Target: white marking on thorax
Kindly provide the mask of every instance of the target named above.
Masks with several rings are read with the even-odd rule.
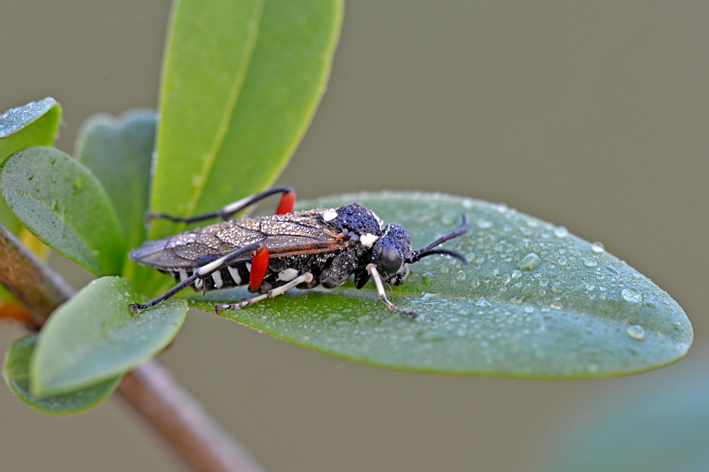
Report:
[[[240,285],[241,283],[241,279],[238,271],[235,267],[228,266],[227,268],[231,277],[236,285]]]
[[[383,221],[377,214],[370,210],[370,211],[374,217],[377,221],[381,230],[384,226]]]
[[[290,267],[279,272],[278,279],[278,280],[286,282],[288,282],[294,279],[299,275],[299,271]]]
[[[252,264],[248,262],[245,263],[245,264],[248,272],[250,273],[251,272],[251,268]]]
[[[178,271],[180,279],[180,283],[181,282],[187,279],[187,273],[185,269],[183,268],[179,268]]]
[[[324,220],[328,222],[338,217],[338,212],[334,209],[329,209],[322,215]]]
[[[203,280],[198,278],[197,280],[196,278],[194,285],[196,289],[201,289],[203,286]]]
[[[368,248],[371,248],[374,244],[379,238],[380,237],[372,234],[368,233],[367,234],[360,236],[360,241],[362,245]]]
[[[217,289],[221,289],[223,285],[223,282],[221,274],[219,270],[216,271],[211,274]]]

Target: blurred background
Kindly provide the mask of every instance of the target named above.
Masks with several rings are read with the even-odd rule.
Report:
[[[395,372],[330,358],[275,339],[210,314],[192,311],[175,343],[159,360],[272,471],[525,471],[556,446],[553,438],[568,424],[582,424],[622,392],[635,400],[671,385],[695,365],[708,364],[709,324],[704,308],[709,260],[706,249],[709,160],[709,2],[652,2],[358,1],[347,2],[343,30],[329,86],[309,131],[279,182],[295,186],[300,198],[368,189],[434,190],[500,202],[569,229],[586,240],[603,242],[607,250],[652,279],[678,301],[694,324],[696,342],[685,360],[659,371],[623,378],[593,381],[551,382],[440,376]],[[58,147],[71,154],[78,127],[89,115],[104,111],[115,115],[134,107],[157,108],[160,66],[170,2],[129,0],[123,2],[3,0],[0,9],[0,111],[48,96],[58,99],[65,111]],[[78,416],[58,419],[33,412],[0,385],[0,468],[4,470],[161,471],[180,469],[156,448],[149,434],[116,399]],[[77,288],[90,279],[72,263],[53,257],[52,265],[70,274]],[[4,353],[20,331],[6,328],[0,332],[0,349]]]

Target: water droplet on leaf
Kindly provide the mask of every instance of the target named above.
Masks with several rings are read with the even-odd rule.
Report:
[[[597,263],[595,259],[591,258],[585,258],[583,261],[584,266],[589,267],[593,267],[597,266]]]
[[[637,288],[631,287],[627,287],[621,291],[621,297],[625,300],[632,303],[639,303],[643,301],[643,296],[641,292]]]
[[[542,262],[539,256],[534,253],[530,253],[523,258],[518,264],[518,268],[524,270],[532,270],[539,266]]]
[[[637,325],[634,325],[629,327],[626,331],[627,335],[633,339],[638,340],[644,340],[645,338],[645,334],[644,330],[641,326]]]

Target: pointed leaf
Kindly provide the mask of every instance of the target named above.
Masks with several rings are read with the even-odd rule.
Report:
[[[34,147],[14,153],[0,168],[0,183],[3,199],[11,210],[31,233],[54,250],[78,263],[96,275],[120,273],[126,251],[115,211],[106,192],[90,171],[82,164],[57,149],[42,147]]]
[[[75,154],[78,160],[88,167],[106,189],[116,211],[128,249],[136,247],[145,239],[145,230],[144,217],[148,208],[150,170],[157,122],[155,112],[146,110],[132,110],[117,118],[104,114],[94,115],[83,124],[77,139]],[[145,286],[147,278],[152,278],[152,272],[127,260],[122,274],[139,288]]]
[[[23,402],[34,409],[47,414],[64,415],[78,413],[93,407],[111,395],[121,381],[121,376],[110,379],[84,389],[61,395],[39,398],[31,394],[29,390],[29,365],[31,355],[35,347],[38,334],[29,334],[17,340],[8,351],[3,368],[3,375],[12,392]]]
[[[176,299],[168,300],[157,306],[137,314],[132,313],[128,308],[128,304],[141,301],[136,291],[126,279],[118,277],[106,277],[93,281],[69,301],[58,308],[51,316],[41,331],[37,347],[32,356],[30,367],[30,385],[32,393],[38,397],[59,394],[88,386],[127,372],[161,351],[174,337],[184,321],[187,308],[185,301]]]
[[[406,283],[392,291],[391,302],[420,314],[414,321],[377,306],[373,284],[356,291],[351,283],[337,289],[303,292],[261,302],[262,308],[223,312],[224,316],[305,347],[344,358],[397,369],[440,373],[486,375],[548,379],[570,379],[621,375],[655,368],[673,362],[685,354],[693,339],[692,328],[683,311],[671,297],[639,273],[602,249],[568,233],[565,228],[554,226],[501,205],[437,194],[386,193],[347,195],[301,203],[301,207],[336,206],[355,201],[376,212],[386,222],[399,223],[410,231],[415,250],[460,226],[462,212],[467,215],[470,227],[465,235],[442,245],[460,252],[471,261],[466,267],[450,256],[428,257],[413,265]],[[209,292],[210,300],[230,300],[228,293]],[[250,295],[231,290],[231,298],[242,299]],[[211,311],[213,303],[198,303],[200,307]]]
[[[51,97],[8,110],[0,116],[0,163],[17,151],[37,145],[50,146],[54,144],[61,119],[62,113],[61,105]],[[18,220],[13,216],[4,203],[0,201],[0,222],[17,235],[22,227]]]
[[[338,0],[282,0],[227,2],[211,3],[207,9],[202,2],[184,0],[176,3],[164,67],[160,112],[161,120],[157,145],[158,153],[151,197],[151,210],[178,215],[191,215],[208,211],[269,186],[283,168],[306,130],[325,88],[340,28],[343,4]],[[153,238],[167,234],[174,226],[164,221],[156,221],[150,233]]]

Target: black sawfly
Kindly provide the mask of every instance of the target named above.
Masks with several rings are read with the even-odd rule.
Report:
[[[328,289],[340,286],[353,275],[356,289],[361,289],[371,277],[374,281],[379,299],[391,310],[415,319],[416,313],[399,308],[387,299],[384,286],[403,285],[409,273],[408,265],[434,254],[453,256],[467,264],[465,257],[458,252],[435,247],[465,233],[468,227],[464,213],[462,227],[417,250],[412,249],[410,236],[406,229],[396,224],[385,225],[375,213],[355,203],[337,207],[292,212],[296,194],[291,187],[278,187],[250,196],[225,206],[216,212],[185,218],[159,213],[146,215],[146,219],[163,218],[176,222],[192,223],[217,218],[223,221],[155,240],[146,241],[127,255],[131,261],[154,268],[175,278],[178,283],[162,295],[144,304],[130,304],[131,311],[143,310],[171,297],[189,285],[199,291],[217,290],[247,284],[250,291],[260,294],[237,304],[217,304],[214,310],[236,309],[279,295],[294,287],[307,289],[320,285]],[[235,214],[267,197],[278,193],[282,195],[275,215],[230,219]]]

